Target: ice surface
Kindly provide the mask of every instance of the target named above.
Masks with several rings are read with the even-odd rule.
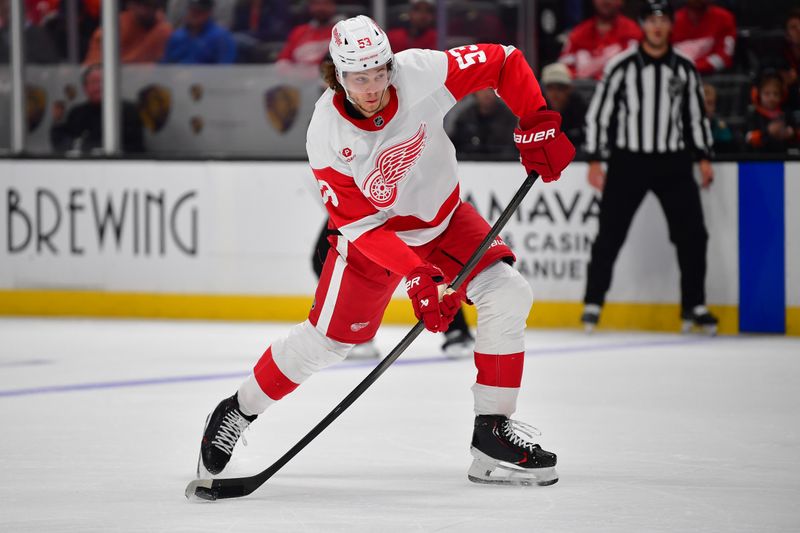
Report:
[[[752,336],[709,338],[693,336],[599,332],[589,337],[577,331],[529,331],[525,376],[516,417],[541,429],[541,445],[558,454],[561,480],[555,486],[526,488],[477,485],[467,482],[474,368],[471,360],[449,361],[439,354],[440,337],[426,332],[346,413],[260,489],[246,498],[201,504],[187,502],[183,492],[194,473],[201,430],[207,413],[226,395],[231,395],[272,338],[287,330],[290,324],[4,319],[0,329],[0,531],[140,532],[309,531],[428,531],[663,532],[799,531],[800,523],[800,339]],[[365,376],[373,362],[346,362],[320,373],[257,420],[247,432],[248,447],[237,447],[228,475],[250,475],[265,468],[303,436]],[[386,328],[380,330],[376,344],[387,353],[408,329]]]

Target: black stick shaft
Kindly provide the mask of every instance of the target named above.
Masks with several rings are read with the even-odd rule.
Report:
[[[424,329],[423,321],[418,321],[415,325],[394,349],[327,415],[298,442],[272,465],[252,478],[247,478],[244,494],[248,494],[264,483],[284,466],[320,434],[367,390],[408,347]],[[449,286],[454,290],[459,288],[475,267],[518,207],[533,184],[539,177],[533,173],[528,176],[493,226],[490,231]],[[215,480],[214,485],[219,481],[219,485],[224,486],[226,480]]]

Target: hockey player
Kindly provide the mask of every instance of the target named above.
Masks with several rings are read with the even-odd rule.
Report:
[[[478,371],[473,390],[476,415],[471,450],[474,460],[467,476],[474,482],[548,485],[557,482],[556,456],[530,441],[536,429],[509,418],[515,410],[523,370],[525,322],[532,302],[530,286],[511,266],[515,255],[498,237],[458,292],[444,290],[491,228],[470,205],[460,201],[455,151],[443,128],[443,117],[458,100],[475,91],[492,86],[521,121],[514,134],[525,170],[538,173],[546,183],[557,179],[574,156],[574,147],[560,130],[559,113],[547,110],[538,83],[521,53],[513,47],[490,44],[463,46],[446,52],[412,49],[393,55],[385,32],[369,17],[359,16],[336,23],[331,34],[330,51],[333,62],[323,74],[330,88],[318,100],[307,134],[308,159],[332,222],[341,233],[328,253],[308,319],[269,346],[237,393],[221,402],[206,420],[197,473],[222,473],[243,430],[272,404],[287,395],[317,371],[344,359],[353,345],[373,338],[394,290],[403,278],[416,315],[430,332],[444,331],[465,298],[476,306],[478,317],[474,359]]]

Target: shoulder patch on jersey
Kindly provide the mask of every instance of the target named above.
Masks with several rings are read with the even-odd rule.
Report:
[[[349,147],[345,147],[340,151],[340,155],[343,160],[347,163],[351,162],[355,157],[355,154],[353,150]]]

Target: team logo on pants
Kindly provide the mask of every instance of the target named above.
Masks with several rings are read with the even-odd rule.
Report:
[[[397,198],[397,184],[406,177],[411,168],[417,161],[421,155],[425,145],[426,133],[426,124],[422,123],[420,127],[412,137],[393,146],[388,147],[381,152],[376,159],[376,167],[368,176],[364,184],[365,191],[372,204],[379,209],[387,209],[394,205]]]

